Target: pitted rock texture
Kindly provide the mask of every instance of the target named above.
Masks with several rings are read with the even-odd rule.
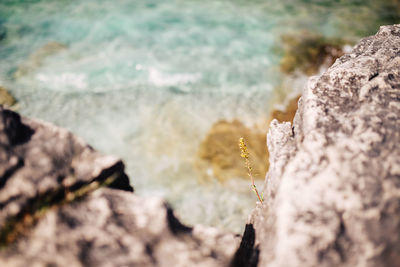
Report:
[[[289,123],[279,124],[273,120],[268,136],[268,144],[270,152],[270,169],[265,182],[265,203],[257,206],[250,220],[255,226],[256,244],[260,251],[259,266],[361,266],[400,266],[400,40],[400,25],[382,26],[376,35],[361,40],[351,53],[343,56],[323,75],[311,79],[300,100],[293,128]]]
[[[0,266],[7,266],[36,266],[166,266],[227,266],[238,245],[239,239],[231,234],[224,234],[212,228],[197,226],[192,229],[181,225],[173,215],[172,210],[168,208],[162,200],[157,198],[142,198],[131,193],[105,188],[98,190],[79,201],[50,210],[27,235],[5,250],[0,251]]]

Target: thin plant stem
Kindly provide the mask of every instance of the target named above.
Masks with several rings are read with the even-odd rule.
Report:
[[[247,173],[251,180],[251,187],[257,196],[260,202],[263,203],[263,197],[260,196],[256,187],[252,173],[252,169],[251,164],[249,158],[249,153],[243,137],[242,136],[239,140],[239,146],[241,153],[241,157],[245,159],[245,164],[247,169]]]

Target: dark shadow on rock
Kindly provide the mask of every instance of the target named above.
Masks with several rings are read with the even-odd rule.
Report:
[[[121,173],[121,174],[116,180],[107,186],[110,188],[117,189],[132,192],[134,192],[134,188],[130,185],[129,177],[124,173]],[[122,161],[121,164],[123,165]]]
[[[34,130],[29,127],[21,122],[21,118],[20,115],[12,111],[8,110],[3,110],[2,112],[2,116],[4,127],[5,134],[7,135],[10,144],[13,145],[17,145],[25,143],[29,141],[31,137],[34,133]]]
[[[80,248],[79,258],[84,265],[86,266],[90,266],[91,264],[91,257],[90,259],[91,254],[90,253],[94,246],[94,241],[90,240],[85,240],[83,239],[78,241],[78,245]]]
[[[246,224],[245,229],[242,240],[238,249],[235,254],[233,259],[230,265],[232,267],[256,267],[258,264],[259,251],[258,247],[254,247],[255,241],[255,232],[254,228],[252,224]]]
[[[167,204],[166,203],[167,214],[167,218],[168,224],[170,229],[173,234],[188,233],[192,232],[192,228],[182,224],[175,216],[173,212],[173,209]]]
[[[98,177],[95,178],[95,181],[102,183],[104,183],[108,178],[113,177],[113,182],[109,183],[107,187],[114,189],[122,190],[130,192],[134,192],[133,188],[130,184],[128,176],[123,172],[120,171],[124,169],[124,165],[122,161],[118,161],[115,165],[113,165],[110,167],[102,170]],[[73,186],[69,187],[69,190],[75,191],[81,188],[85,185],[88,184],[84,181],[79,181],[81,182],[76,182]],[[119,176],[115,177],[112,176],[116,174]]]
[[[10,177],[20,168],[24,166],[24,162],[23,159],[19,158],[17,164],[16,164],[10,168],[6,170],[6,172],[0,178],[0,189],[2,189],[5,185]]]

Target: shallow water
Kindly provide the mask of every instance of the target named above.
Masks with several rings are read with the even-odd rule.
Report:
[[[256,200],[249,188],[249,181],[237,179],[222,184],[216,180],[203,183],[197,177],[193,164],[198,146],[214,122],[223,119],[239,119],[249,125],[265,121],[269,107],[267,103],[274,89],[284,78],[279,69],[281,35],[299,32],[306,29],[330,37],[339,37],[354,41],[363,36],[375,33],[380,24],[393,23],[398,17],[388,5],[390,1],[332,0],[251,0],[218,1],[172,0],[159,1],[151,0],[129,0],[11,1],[1,0],[0,8],[0,84],[9,89],[18,99],[20,112],[31,117],[43,119],[67,128],[81,136],[97,149],[123,157],[137,194],[165,196],[176,209],[179,217],[189,224],[202,223],[240,232]],[[42,48],[49,43],[56,44],[53,52]]]

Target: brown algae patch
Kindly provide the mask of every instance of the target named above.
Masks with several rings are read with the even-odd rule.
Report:
[[[239,121],[235,120],[231,122],[223,120],[214,124],[211,128],[206,137],[200,145],[195,164],[200,173],[201,178],[206,181],[214,177],[221,181],[225,181],[232,178],[238,177],[248,179],[247,170],[243,165],[243,161],[238,150],[237,143],[240,137],[246,138],[249,152],[252,156],[251,161],[255,178],[264,179],[268,166],[268,160],[266,142],[266,134],[265,130],[254,128],[249,128]]]
[[[17,103],[16,99],[14,98],[8,90],[3,87],[0,86],[0,105],[4,105],[4,106],[9,108],[13,106]]]
[[[264,122],[265,127],[247,127],[241,122],[237,120],[231,121],[220,120],[213,125],[203,141],[200,144],[194,165],[202,181],[206,182],[216,177],[221,182],[234,178],[239,178],[248,179],[248,171],[243,165],[243,161],[237,147],[237,140],[242,137],[246,140],[247,149],[251,155],[251,164],[253,173],[255,179],[264,179],[269,167],[269,155],[266,143],[266,136],[270,122],[275,118],[280,122],[288,121],[292,123],[296,113],[300,94],[288,101],[286,106],[282,109],[275,108],[271,110],[268,120]]]
[[[321,67],[329,67],[334,63],[336,59],[340,57],[344,54],[343,47],[351,42],[337,38],[329,38],[313,33],[304,31],[299,34],[291,35],[283,35],[281,38],[283,45],[283,57],[280,63],[280,68],[283,73],[290,74],[294,73],[297,70],[309,76],[317,73]]]

